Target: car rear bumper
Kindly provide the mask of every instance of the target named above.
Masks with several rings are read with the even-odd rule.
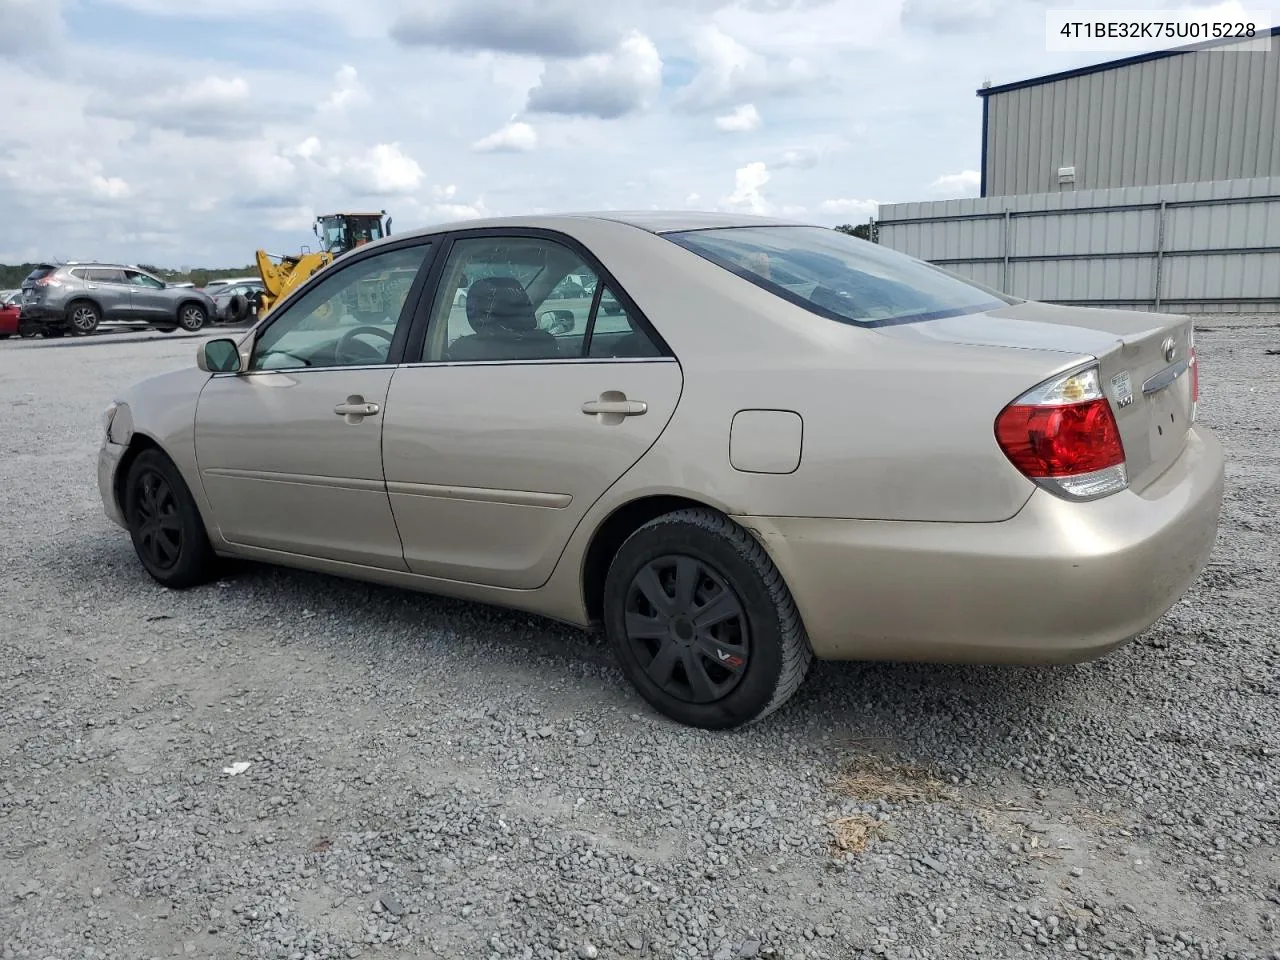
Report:
[[[113,522],[122,527],[127,528],[124,516],[115,494],[115,478],[121,462],[128,448],[123,445],[113,443],[108,440],[103,442],[100,448],[98,460],[98,482],[100,494],[103,502],[105,515]]]
[[[1038,490],[1015,518],[999,523],[931,523],[742,517],[736,520],[756,532],[787,580],[819,658],[988,663],[1072,663],[1100,656],[1144,631],[1180,599],[1204,568],[1215,542],[1223,497],[1224,463],[1221,446],[1208,430],[1194,428],[1179,459],[1140,495],[1128,491],[1089,503],[1072,503]]]
[[[23,304],[20,309],[21,322],[26,323],[42,324],[55,321],[60,322],[65,320],[65,310],[42,304]]]

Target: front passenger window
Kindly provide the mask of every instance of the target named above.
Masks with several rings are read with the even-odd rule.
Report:
[[[408,322],[406,306],[407,297],[431,247],[427,243],[387,251],[349,265],[327,268],[330,274],[304,295],[287,299],[255,341],[249,369],[253,370],[378,365],[388,363],[393,336],[401,322]]]

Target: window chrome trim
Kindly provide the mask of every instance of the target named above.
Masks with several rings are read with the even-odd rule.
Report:
[[[576,357],[568,358],[517,359],[472,361],[419,361],[399,365],[403,368],[437,367],[512,366],[543,366],[575,364],[610,364],[623,363],[627,364],[650,363],[678,363],[677,359],[673,357],[603,358]]]
[[[243,371],[219,372],[211,374],[211,378],[242,378],[266,375],[333,372],[338,371],[385,370],[389,369],[394,370],[400,365],[392,363],[377,364],[317,366],[306,366],[249,370]]]
[[[241,378],[269,375],[319,373],[342,371],[362,371],[438,367],[544,366],[574,364],[650,364],[657,363],[670,364],[679,363],[676,357],[651,357],[587,358],[570,358],[520,359],[473,361],[422,361],[410,363],[289,367],[232,372],[218,372],[209,374],[212,379]]]

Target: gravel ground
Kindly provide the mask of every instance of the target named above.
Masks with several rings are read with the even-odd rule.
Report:
[[[1075,668],[1006,669],[820,663],[791,706],[758,727],[727,736],[680,728],[652,714],[626,686],[598,640],[522,615],[257,565],[199,591],[168,593],[144,576],[125,535],[103,518],[93,475],[99,413],[118,386],[192,360],[196,339],[143,333],[0,344],[0,530],[0,696],[0,956],[31,958],[259,957],[668,958],[1280,957],[1280,655],[1277,642],[1280,364],[1280,317],[1201,317],[1202,415],[1230,451],[1228,502],[1219,547],[1202,581],[1157,627],[1106,660]]]

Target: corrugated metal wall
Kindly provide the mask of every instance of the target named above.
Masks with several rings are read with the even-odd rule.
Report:
[[[1189,52],[1002,92],[994,88],[986,97],[985,194],[992,196],[1280,176],[1280,43],[1273,38],[1270,52]],[[1059,186],[1057,172],[1064,166],[1075,166],[1075,184]]]
[[[1171,312],[1280,311],[1280,177],[1244,180],[884,205],[879,208],[879,243],[1023,298],[1053,302],[1163,310]]]

